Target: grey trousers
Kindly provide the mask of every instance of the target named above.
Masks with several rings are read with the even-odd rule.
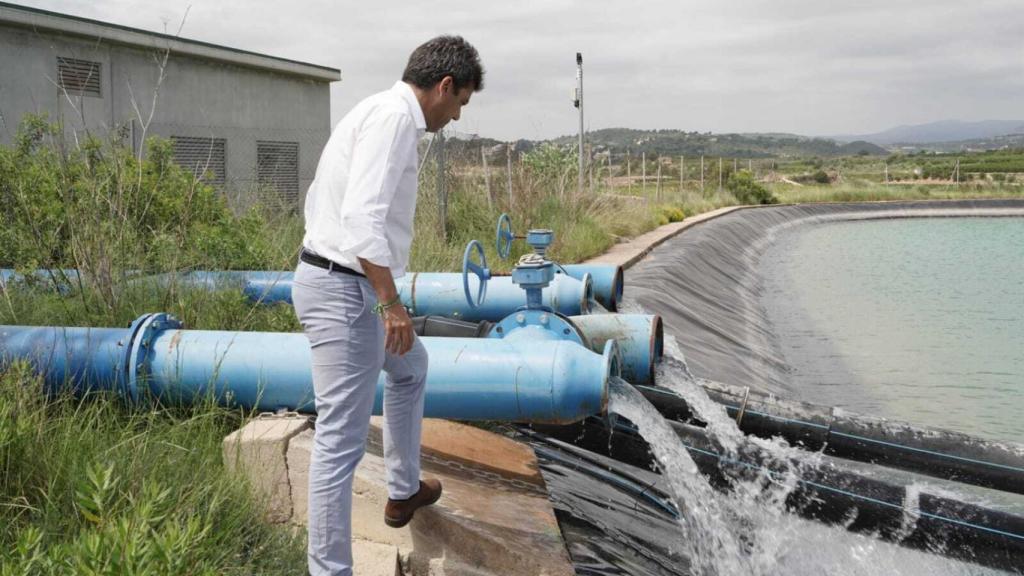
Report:
[[[382,369],[386,372],[383,441],[389,498],[406,500],[419,490],[421,427],[428,354],[418,338],[408,353],[399,357],[385,352],[383,322],[371,312],[377,298],[367,279],[300,263],[296,271],[292,293],[295,311],[311,344],[313,381],[317,414],[309,474],[308,522],[308,568],[312,576],[348,576],[352,574],[351,532],[352,484],[355,471],[364,453],[378,378]]]

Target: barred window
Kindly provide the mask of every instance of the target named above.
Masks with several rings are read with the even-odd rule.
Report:
[[[61,57],[57,57],[59,86],[70,93],[91,96],[101,97],[101,63],[85,60]]]
[[[179,136],[171,136],[175,162],[210,184],[221,186],[225,185],[226,175],[225,163],[226,151],[226,139],[222,138]]]
[[[299,144],[295,142],[265,141],[257,141],[257,182],[262,186],[274,188],[282,198],[297,202],[299,197],[298,160],[299,156]]]

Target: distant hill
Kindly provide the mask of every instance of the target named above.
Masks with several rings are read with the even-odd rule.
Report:
[[[624,151],[627,147],[637,154],[645,152],[649,155],[672,155],[753,158],[823,156],[836,156],[854,154],[889,154],[885,149],[866,142],[861,142],[841,145],[833,140],[781,133],[761,134],[756,133],[740,134],[722,134],[691,132],[676,130],[641,130],[615,128],[592,131],[587,134],[588,141],[598,150],[611,148],[616,151]],[[566,136],[552,140],[560,144],[568,144],[574,140],[575,136]]]
[[[908,152],[922,151],[935,152],[972,152],[1006,150],[1024,150],[1024,133],[1000,135],[992,137],[944,142],[920,143],[901,146],[901,151]]]
[[[843,135],[831,137],[839,141],[852,141],[857,140],[870,142],[882,146],[889,146],[903,144],[942,143],[992,138],[1003,135],[1024,133],[1024,120],[991,120],[971,122],[955,120],[944,120],[925,124],[899,126],[878,133],[855,135]]]
[[[647,130],[612,128],[587,132],[587,140],[596,154],[610,150],[617,155],[630,151],[635,156],[645,153],[649,156],[686,156],[692,158],[702,156],[747,159],[821,156],[826,157],[856,155],[888,155],[887,149],[865,141],[857,141],[841,144],[833,140],[781,133],[761,134],[722,134],[691,132],[676,130]],[[459,134],[450,140],[451,152],[468,157],[472,154],[479,155],[480,146],[489,149],[502,143],[489,138]],[[546,142],[568,147],[577,144],[577,135],[569,135],[539,142],[520,140],[515,143],[515,151],[524,152]]]

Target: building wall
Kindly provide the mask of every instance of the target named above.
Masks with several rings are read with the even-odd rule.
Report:
[[[187,136],[225,138],[227,191],[243,204],[251,198],[255,177],[257,141],[297,142],[299,147],[299,191],[302,196],[312,180],[320,153],[330,133],[329,86],[327,82],[193,57],[172,54],[167,61],[160,81],[160,53],[138,48],[0,25],[0,144],[11,144],[18,124],[25,114],[47,112],[51,119],[62,119],[69,139],[87,132],[105,137],[113,127],[134,146],[140,146],[143,136]],[[58,87],[57,56],[94,61],[101,63],[101,97],[66,94]]]

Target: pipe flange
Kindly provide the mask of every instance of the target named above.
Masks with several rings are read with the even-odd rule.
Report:
[[[124,396],[130,403],[137,403],[139,399],[139,384],[148,374],[148,363],[154,339],[164,330],[182,328],[182,323],[176,317],[167,313],[149,313],[141,316],[133,322],[129,329],[130,335],[123,362]]]
[[[523,309],[507,316],[493,326],[487,335],[488,338],[502,339],[511,337],[518,338],[522,337],[537,340],[548,340],[573,341],[589,349],[589,341],[583,333],[568,317],[553,311]]]

